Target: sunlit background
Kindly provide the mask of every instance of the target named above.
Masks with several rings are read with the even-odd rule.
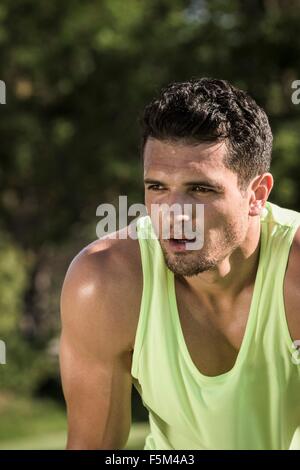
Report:
[[[273,173],[276,182],[270,200],[285,207],[300,210],[299,169],[300,141],[300,106],[292,102],[292,83],[300,78],[300,2],[296,0],[127,0],[54,0],[47,2],[32,0],[0,0],[0,79],[6,83],[6,104],[0,105],[0,336],[7,346],[7,364],[0,366],[0,449],[63,449],[66,441],[66,418],[58,368],[59,299],[62,282],[70,261],[82,247],[96,238],[96,207],[103,202],[117,203],[119,195],[128,195],[129,203],[144,202],[139,153],[139,118],[144,106],[161,87],[173,81],[206,76],[226,79],[249,92],[267,111],[274,134]],[[133,398],[133,424],[127,448],[142,448],[147,429],[147,414],[135,392]]]

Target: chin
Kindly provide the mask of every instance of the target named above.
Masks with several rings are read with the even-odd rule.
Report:
[[[199,274],[213,269],[216,265],[215,261],[194,259],[195,260],[187,260],[185,256],[185,259],[179,256],[175,256],[170,257],[165,254],[164,259],[165,257],[165,262],[168,268],[176,275],[188,277],[195,276]]]

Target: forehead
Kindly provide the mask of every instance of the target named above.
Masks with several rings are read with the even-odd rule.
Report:
[[[144,151],[144,176],[148,177],[151,175],[170,177],[184,178],[187,176],[204,176],[218,178],[220,182],[226,180],[229,176],[236,179],[236,175],[230,170],[224,166],[223,160],[227,149],[225,143],[208,143],[204,142],[196,145],[193,145],[181,142],[167,142],[151,138],[147,140]]]

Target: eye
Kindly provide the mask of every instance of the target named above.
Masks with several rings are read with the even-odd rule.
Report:
[[[147,189],[149,190],[156,191],[162,190],[164,189],[162,185],[158,184],[151,184],[153,185],[149,185]]]
[[[198,185],[194,186],[193,186],[192,190],[196,192],[200,192],[205,193],[213,192],[213,190],[209,188],[206,188],[202,186]]]

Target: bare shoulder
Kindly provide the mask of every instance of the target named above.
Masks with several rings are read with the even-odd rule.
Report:
[[[300,302],[300,226],[295,235],[291,248],[284,283],[284,293],[286,312],[287,320],[291,336],[293,340],[300,339],[300,312],[299,308]]]
[[[92,242],[77,254],[70,264],[64,280],[61,296],[61,306],[62,328],[73,330],[77,328],[81,330],[80,333],[85,335],[95,336],[95,341],[99,341],[99,335],[103,335],[102,341],[106,335],[110,335],[123,351],[133,349],[142,293],[143,281],[139,245],[138,241],[129,237],[120,239],[118,235],[122,232],[128,234],[129,226],[128,228]],[[75,336],[79,333],[74,331]]]

